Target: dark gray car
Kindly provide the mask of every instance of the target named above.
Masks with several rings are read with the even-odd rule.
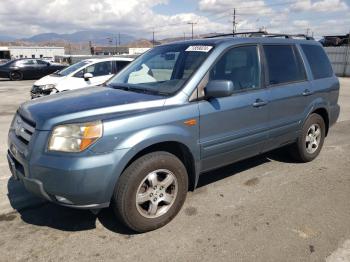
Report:
[[[48,200],[64,206],[97,210],[111,205],[120,220],[134,231],[144,232],[158,228],[168,223],[180,210],[185,200],[187,191],[195,189],[200,175],[207,171],[281,147],[286,146],[298,161],[305,162],[313,160],[319,153],[330,128],[337,120],[339,113],[338,99],[339,91],[339,82],[321,45],[315,41],[266,36],[262,37],[227,37],[179,42],[156,47],[138,58],[108,82],[106,87],[96,87],[62,93],[22,104],[16,114],[10,128],[8,142],[8,161],[14,177],[23,181],[28,190]]]
[[[0,65],[0,78],[8,78],[13,81],[25,79],[37,79],[50,74],[54,72],[62,69],[66,67],[66,66],[58,64],[51,63],[40,59],[16,59]]]

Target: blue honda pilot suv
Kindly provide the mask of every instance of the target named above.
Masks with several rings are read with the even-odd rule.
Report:
[[[329,129],[337,120],[340,108],[338,104],[339,82],[321,45],[310,38],[302,39],[290,36],[261,34],[250,37],[225,36],[167,44],[155,47],[138,58],[102,87],[95,87],[53,95],[22,104],[13,119],[8,136],[8,161],[13,177],[22,181],[28,190],[50,201],[64,206],[97,210],[111,206],[120,221],[133,230],[140,232],[150,231],[167,224],[180,210],[185,200],[187,191],[195,189],[201,173],[284,146],[301,162],[311,161],[319,154]]]

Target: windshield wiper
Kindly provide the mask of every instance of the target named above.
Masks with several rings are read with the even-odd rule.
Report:
[[[128,91],[139,93],[152,94],[154,95],[169,96],[169,93],[163,92],[157,90],[153,90],[144,88],[140,88],[132,87],[128,85],[107,85],[107,86],[115,89],[119,89],[123,90]]]

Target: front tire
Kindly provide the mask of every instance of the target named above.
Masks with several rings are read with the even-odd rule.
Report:
[[[320,115],[314,113],[310,115],[307,119],[304,124],[300,135],[297,141],[291,148],[292,152],[291,152],[295,159],[301,162],[309,162],[315,159],[319,154],[322,148],[324,142],[325,134],[325,123],[323,119]]]
[[[188,177],[186,169],[182,162],[174,155],[167,152],[159,151],[144,155],[132,163],[121,175],[115,188],[112,208],[121,222],[131,229],[137,232],[145,232],[157,229],[169,223],[177,214],[185,201],[188,189]]]
[[[14,81],[18,81],[23,79],[23,74],[21,72],[17,71],[14,71],[10,72],[9,76],[10,80]]]

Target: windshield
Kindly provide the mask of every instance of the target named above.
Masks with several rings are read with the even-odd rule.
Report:
[[[91,62],[87,61],[81,61],[79,62],[78,62],[66,68],[55,73],[53,74],[61,76],[66,76],[72,73],[85,65],[89,64]]]
[[[139,92],[146,92],[164,95],[172,95],[182,88],[185,83],[199,67],[207,57],[213,46],[181,44],[173,44],[171,45],[159,46],[142,55],[133,62],[123,71],[110,80],[107,84],[109,87],[129,90]]]

